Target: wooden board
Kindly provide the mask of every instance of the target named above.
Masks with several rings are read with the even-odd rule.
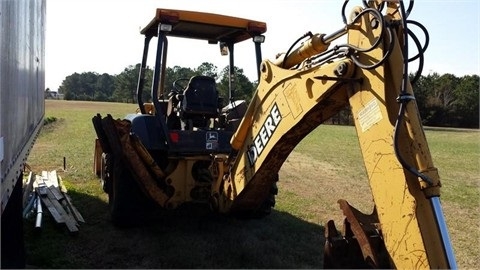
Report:
[[[47,188],[47,195],[50,200],[52,204],[56,209],[58,213],[62,216],[69,231],[72,232],[78,232],[78,229],[77,224],[74,218],[68,214],[61,204],[60,203],[55,197],[50,188]]]
[[[57,223],[65,223],[65,220],[60,213],[59,214],[57,210],[55,207],[47,196],[40,196],[41,200],[52,216]]]
[[[79,225],[77,221],[81,222],[85,222],[85,221],[80,213],[72,203],[70,198],[66,193],[66,189],[61,182],[61,178],[57,175],[56,171],[47,172],[43,170],[41,176],[36,175],[33,185],[41,201],[48,211],[52,216],[56,223],[65,224],[68,230],[72,233],[77,233],[79,230]]]

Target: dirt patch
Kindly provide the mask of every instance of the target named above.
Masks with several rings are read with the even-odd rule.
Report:
[[[346,199],[349,203],[365,213],[371,213],[373,206],[373,199],[366,179],[353,179],[346,181],[341,169],[327,162],[316,160],[304,154],[300,154],[293,152],[283,165],[280,171],[279,190],[279,201],[284,193],[292,193],[299,197],[305,205],[307,211],[310,215],[311,220],[322,224],[330,219],[340,223],[343,219],[343,216],[337,202],[340,199]]]

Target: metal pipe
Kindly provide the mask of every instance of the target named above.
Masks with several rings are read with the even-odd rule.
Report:
[[[434,213],[436,218],[437,224],[439,228],[444,248],[447,258],[450,269],[458,269],[458,268],[453,250],[450,239],[443,212],[441,205],[440,198],[438,197],[431,197],[430,201],[433,207]]]
[[[348,25],[343,28],[336,31],[329,35],[317,33],[304,42],[296,49],[287,55],[284,54],[278,57],[272,62],[277,66],[285,68],[290,68],[300,63],[308,58],[326,51],[330,45],[331,42],[339,38],[348,33]]]
[[[155,110],[155,117],[160,123],[167,146],[170,145],[170,139],[167,128],[163,107],[164,103],[160,104],[158,92],[159,88],[163,93],[163,88],[165,72],[166,64],[166,58],[168,43],[166,35],[161,29],[161,23],[158,27],[158,32],[157,51],[151,92],[152,100]]]
[[[139,72],[139,76],[137,84],[137,102],[139,107],[142,114],[146,114],[145,108],[144,108],[143,104],[143,100],[142,96],[145,82],[145,73],[147,62],[148,52],[150,40],[152,39],[152,36],[145,36],[144,49],[142,57],[142,60]]]
[[[24,209],[22,215],[23,213],[23,217],[25,218],[30,215],[29,214],[29,213],[34,205],[35,199],[35,193],[33,193],[33,194],[29,200],[28,203]]]
[[[257,65],[257,81],[260,82],[260,68],[262,60],[261,43],[259,42],[254,42],[255,44],[256,61]]]
[[[161,71],[159,80],[159,88],[158,90],[160,94],[159,97],[161,96],[163,101],[165,98],[165,86],[166,66],[167,60],[168,40],[166,34],[163,42],[161,66]],[[163,105],[165,104],[163,103],[162,103]]]
[[[160,24],[159,26],[158,33],[157,52],[155,62],[154,72],[153,77],[153,81],[151,91],[152,102],[153,102],[155,108],[156,114],[157,115],[162,113],[158,99],[158,91],[160,83],[160,75],[163,63],[163,57],[164,43],[166,39],[166,37],[164,33],[160,30]]]
[[[333,41],[347,34],[347,27],[342,28],[328,35],[326,35],[322,36],[322,39],[323,43],[328,44],[329,44]]]
[[[234,97],[234,93],[235,89],[233,87],[232,81],[235,75],[234,55],[234,44],[231,42],[228,43],[229,55],[229,102],[233,102]]]
[[[35,225],[35,229],[41,229],[42,218],[43,212],[41,200],[37,195],[36,201],[37,203],[37,213]]]

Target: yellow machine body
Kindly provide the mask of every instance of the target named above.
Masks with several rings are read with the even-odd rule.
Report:
[[[297,49],[274,60],[265,60],[261,63],[258,88],[230,140],[231,153],[210,153],[183,158],[167,157],[175,166],[160,170],[153,178],[160,179],[174,191],[170,193],[155,185],[142,184],[145,179],[136,180],[146,188],[146,193],[157,194],[155,201],[163,207],[174,208],[193,199],[190,195],[195,188],[207,188],[213,210],[223,213],[237,213],[258,209],[269,195],[272,187],[278,179],[278,171],[295,146],[307,135],[325,121],[347,107],[351,109],[365,166],[375,205],[372,215],[364,215],[344,201],[338,201],[346,217],[345,230],[352,233],[360,248],[359,255],[365,266],[409,269],[430,268],[454,268],[455,262],[449,254],[448,237],[441,229],[436,202],[440,194],[440,179],[431,157],[410,83],[405,77],[404,33],[401,3],[392,1],[368,1],[370,7],[356,7],[352,12],[350,23],[333,35],[314,34]],[[158,9],[156,18],[141,32],[147,33],[159,25],[161,15],[173,21],[184,20],[205,24],[207,20],[216,20],[223,25],[267,28],[263,23],[229,17],[174,10],[168,11]],[[344,243],[347,236],[339,234],[332,222],[326,224],[327,236],[326,251],[328,267],[339,266],[334,262],[338,246],[334,239],[340,237]],[[320,61],[316,57],[328,50],[330,42],[342,35],[347,35],[348,51],[327,61]],[[208,171],[211,182],[202,186],[191,172],[197,161],[209,162]],[[129,156],[141,156],[137,148],[123,147]],[[138,157],[146,164],[156,163],[153,159]],[[386,6],[385,14],[370,12]],[[97,165],[104,150],[95,152]],[[248,36],[238,35],[239,40]]]

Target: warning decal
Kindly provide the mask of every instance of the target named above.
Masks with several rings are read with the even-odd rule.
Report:
[[[371,101],[367,103],[363,109],[359,111],[358,116],[358,120],[360,124],[362,132],[364,132],[370,128],[375,124],[382,120],[382,115],[380,109],[380,108],[376,99],[372,99]]]

